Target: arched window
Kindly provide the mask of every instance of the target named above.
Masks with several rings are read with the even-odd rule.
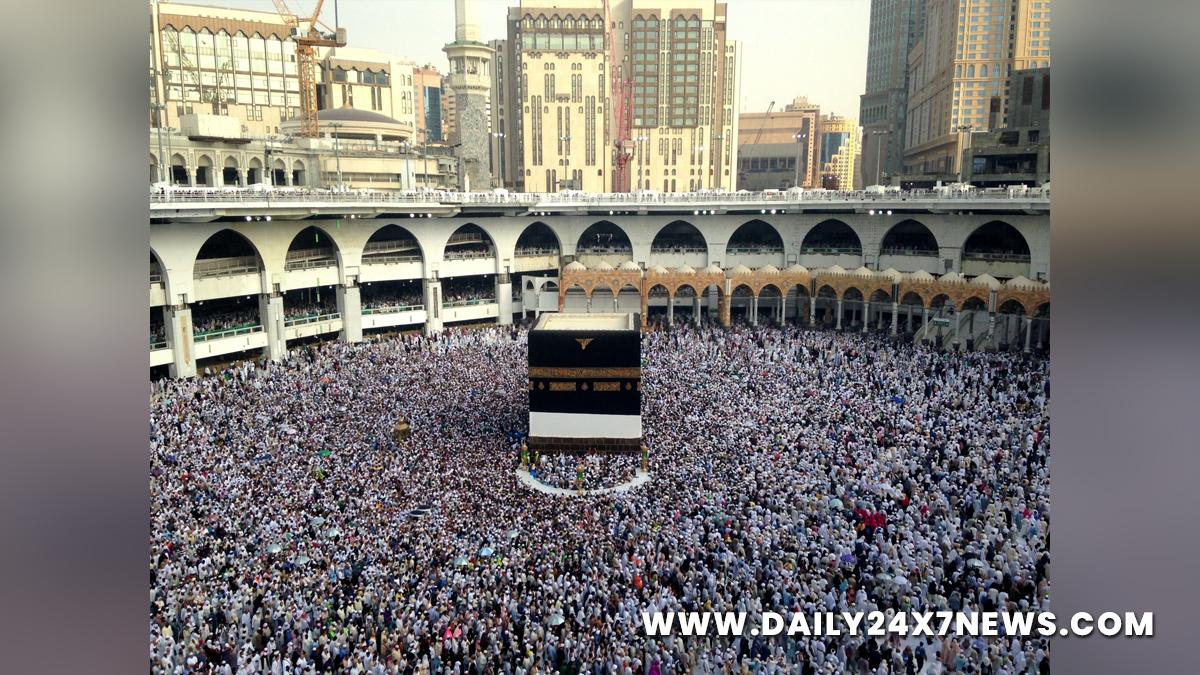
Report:
[[[980,68],[980,77],[984,77],[984,78],[988,77],[989,72],[987,64],[983,64]]]
[[[975,76],[975,67],[973,64],[968,66],[967,75],[968,78],[974,78]]]

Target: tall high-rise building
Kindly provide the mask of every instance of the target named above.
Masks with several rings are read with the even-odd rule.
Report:
[[[262,136],[279,133],[280,122],[299,117],[299,84],[296,59],[296,44],[291,36],[291,28],[274,12],[251,11],[171,2],[152,2],[150,6],[151,20],[150,51],[150,102],[152,106],[152,124],[179,129],[184,115],[207,115],[228,117],[237,120],[232,126],[243,136]]]
[[[820,136],[820,187],[835,190],[847,190],[854,189],[856,183],[855,170],[859,153],[861,131],[856,120],[831,114],[821,117],[819,128]]]
[[[492,181],[489,157],[489,120],[488,102],[491,92],[492,49],[481,41],[475,13],[475,0],[455,0],[455,40],[442,48],[448,57],[450,69],[446,79],[446,86],[454,92],[454,128],[453,139],[456,146],[456,154],[460,161],[461,189],[487,190],[492,188]]]
[[[520,121],[515,137],[506,137],[525,191],[542,192],[568,188],[607,193],[611,188],[612,153],[609,146],[607,101],[610,89],[605,48],[605,21],[600,0],[522,0],[520,6],[509,9],[509,81],[515,85],[511,108]]]
[[[740,187],[753,190],[772,189],[785,189],[797,186],[808,188],[820,187],[819,179],[821,136],[819,129],[821,118],[820,106],[808,101],[806,97],[798,97],[778,110],[772,109],[768,112],[742,113],[739,118],[738,183]]]
[[[1014,69],[1044,68],[1050,65],[1050,42],[1051,0],[927,0],[923,36],[909,54],[909,90],[905,137],[904,167],[905,181],[912,184],[956,177],[960,167],[965,134],[990,131],[995,123],[1005,125],[1009,77]]]
[[[445,143],[445,129],[442,78],[442,74],[434,67],[427,65],[414,69],[413,80],[417,142],[428,145]]]
[[[868,185],[886,182],[884,177],[899,174],[903,164],[903,135],[907,110],[908,80],[908,52],[923,34],[925,5],[928,0],[872,0],[869,25],[869,37],[865,88],[860,100],[860,120],[863,127],[862,171],[871,173],[862,175],[861,184]]]
[[[629,163],[629,188],[677,192],[716,188],[736,190],[737,114],[738,87],[737,74],[738,45],[727,38],[727,4],[710,0],[630,0],[615,5],[625,13],[616,15],[618,68],[633,82],[630,97],[632,156]]]
[[[726,5],[710,0],[522,0],[508,15],[510,118],[520,116],[519,125],[504,137],[513,152],[516,183],[531,191],[571,188],[598,192],[648,189],[672,192],[711,188],[736,189],[735,161],[737,149],[737,45],[726,38]]]
[[[512,148],[521,146],[507,142],[508,138],[515,134],[514,130],[520,123],[515,85],[510,75],[509,61],[514,57],[510,41],[506,39],[488,41],[489,46],[494,50],[494,61],[492,87],[490,98],[490,148],[493,179],[498,186],[518,190],[516,153],[512,152]]]
[[[416,123],[413,77],[414,64],[377,50],[345,47],[335,49],[318,49],[319,68],[317,92],[318,110],[347,107],[376,112],[399,121],[411,131]]]

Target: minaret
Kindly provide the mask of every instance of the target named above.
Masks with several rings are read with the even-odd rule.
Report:
[[[474,0],[455,0],[455,40],[442,48],[449,60],[449,73],[445,81],[454,94],[456,123],[459,146],[456,153],[460,160],[459,169],[460,189],[474,191],[492,189],[492,178],[490,174],[488,118],[487,104],[491,88],[491,67],[493,50],[479,40],[479,27],[474,21]]]

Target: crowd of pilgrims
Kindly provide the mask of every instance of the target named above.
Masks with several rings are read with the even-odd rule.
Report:
[[[585,490],[610,488],[626,484],[633,480],[640,465],[640,456],[631,454],[606,454],[592,453],[577,456],[571,455],[542,455],[536,459],[530,471],[536,480],[551,487],[572,490],[581,487]],[[577,484],[577,478],[582,478],[582,484]]]
[[[261,325],[259,310],[256,304],[225,311],[205,313],[194,312],[192,317],[193,325],[193,333],[198,335],[253,326]]]
[[[151,384],[151,510],[149,654],[154,673],[609,673],[655,675],[693,673],[1047,673],[1049,644],[1042,638],[649,637],[641,624],[642,610],[745,611],[752,626],[762,611],[1042,610],[1048,607],[1048,360],[1021,354],[939,352],[877,336],[764,327],[702,327],[647,333],[643,340],[643,421],[652,478],[632,491],[591,496],[553,496],[527,489],[516,476],[520,435],[527,426],[526,332],[506,327],[296,349],[281,363],[235,365],[211,377]],[[411,437],[394,442],[391,429],[402,415],[411,423]]]

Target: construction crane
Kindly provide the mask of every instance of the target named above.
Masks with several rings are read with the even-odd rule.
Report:
[[[613,30],[614,22],[611,13],[609,0],[604,0],[603,6],[605,26],[606,55],[610,77],[610,94],[612,106],[614,136],[613,140],[614,156],[614,192],[627,192],[630,188],[628,172],[630,160],[632,156],[630,97],[632,86],[631,80],[622,77],[622,69],[617,59],[616,45],[617,40]]]
[[[316,47],[342,47],[346,45],[346,34],[344,29],[340,28],[331,29],[319,20],[320,13],[324,4],[324,0],[318,0],[311,16],[306,18],[300,17],[291,11],[284,0],[273,0],[277,11],[284,23],[289,26],[296,44],[297,65],[300,93],[300,122],[298,136],[303,137],[314,138],[318,136],[318,117],[316,87]],[[318,26],[324,28],[326,32],[319,31]]]
[[[775,103],[772,99],[769,104],[764,117],[762,124],[760,124],[753,141],[750,144],[751,147],[756,147],[766,126],[769,122],[770,118]],[[747,171],[743,171],[739,173],[739,183],[745,180]],[[746,160],[746,166],[749,167],[749,156],[743,156],[740,158]]]

